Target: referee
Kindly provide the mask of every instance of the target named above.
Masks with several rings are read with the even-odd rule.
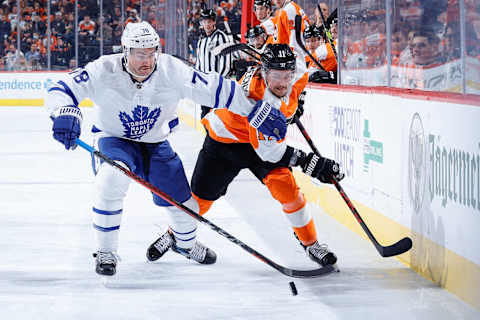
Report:
[[[229,42],[229,38],[223,31],[216,29],[216,13],[210,9],[203,9],[200,14],[200,25],[203,29],[206,35],[200,39],[197,44],[197,58],[195,68],[203,72],[209,72],[213,71],[225,76],[229,75],[232,61],[231,55],[229,54],[225,56],[215,56],[210,53],[212,49],[219,45]],[[201,106],[202,110],[201,115],[202,118],[210,111],[211,107],[205,106]]]

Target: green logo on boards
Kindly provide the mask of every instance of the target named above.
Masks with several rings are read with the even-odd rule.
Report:
[[[370,162],[372,161],[383,164],[383,143],[375,140],[371,138],[371,133],[369,127],[369,120],[365,119],[364,122],[364,129],[363,133],[364,141],[364,162],[363,166],[364,172],[368,172],[370,166]]]

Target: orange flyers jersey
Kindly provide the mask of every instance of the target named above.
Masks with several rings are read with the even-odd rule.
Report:
[[[261,22],[260,24],[263,28],[268,36],[273,36],[275,32],[275,23],[276,19],[275,17],[271,17]]]
[[[328,42],[319,46],[312,55],[316,59],[317,59],[326,71],[337,71],[337,62],[332,47]],[[314,62],[313,62],[309,56],[307,56],[306,61],[309,68],[309,73],[312,68],[320,69]]]
[[[223,108],[215,109],[208,113],[202,120],[211,138],[217,141],[225,143],[250,143],[258,155],[263,161],[278,162],[284,154],[287,146],[285,140],[278,141],[265,136],[250,125],[247,118],[254,106],[249,105],[250,111],[245,114],[245,110],[235,110]],[[285,97],[281,99],[275,96],[267,87],[258,67],[250,68],[240,80],[239,82],[247,97],[251,100],[256,101],[263,100],[269,103],[273,107],[279,109],[284,114],[287,119],[292,117],[295,113],[298,105],[298,97],[305,87],[308,80],[308,74],[306,71],[304,59],[297,59],[297,70],[295,78],[292,82],[293,84],[290,88]],[[303,68],[298,65],[303,63]]]
[[[301,34],[302,32],[302,35],[306,27],[310,24],[307,17],[304,12],[294,1],[290,1],[277,11],[275,24],[274,43],[281,43],[288,44],[292,47],[298,52],[301,52],[301,48],[297,43],[295,35],[295,16],[299,14],[302,18]]]

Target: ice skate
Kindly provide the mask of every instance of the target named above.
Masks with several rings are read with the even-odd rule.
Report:
[[[216,255],[214,251],[208,248],[202,244],[200,242],[196,241],[191,249],[185,249],[181,248],[176,245],[175,240],[172,234],[168,231],[158,238],[147,250],[147,259],[152,262],[157,260],[163,256],[170,248],[175,252],[180,254],[199,263],[204,264],[211,264],[215,263],[216,259]]]
[[[311,245],[306,247],[305,249],[308,257],[315,262],[321,265],[322,266],[331,265],[335,265],[337,258],[334,253],[329,251],[327,245],[325,244],[319,244],[317,240],[316,242]]]
[[[97,260],[95,260],[96,264],[96,268],[95,270],[98,275],[102,276],[106,276],[110,277],[116,274],[116,266],[118,261],[118,257],[115,253],[111,252],[106,252],[98,251],[95,253],[93,253],[93,257]]]
[[[199,241],[196,241],[191,249],[185,249],[178,247],[174,244],[172,247],[173,251],[182,255],[189,259],[191,259],[199,263],[204,264],[212,264],[216,262],[216,254],[214,251],[200,243]]]

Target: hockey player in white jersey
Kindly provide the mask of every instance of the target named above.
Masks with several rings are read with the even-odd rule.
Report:
[[[194,211],[198,213],[198,204],[193,197],[180,159],[170,146],[167,137],[178,124],[176,112],[178,101],[183,98],[190,98],[203,105],[242,108],[251,105],[237,84],[214,73],[205,74],[188,67],[179,60],[168,55],[159,53],[159,36],[147,22],[128,23],[121,37],[123,53],[104,56],[73,72],[49,88],[46,105],[53,121],[53,137],[64,145],[66,149],[76,149],[76,140],[81,134],[82,113],[77,104],[87,97],[95,101],[93,130],[100,152],[115,160]],[[106,163],[102,163],[98,168],[95,179],[95,194],[93,204],[93,225],[98,247],[96,254],[96,272],[101,275],[114,275],[116,271],[119,230],[123,211],[123,202],[129,186],[130,179]],[[216,253],[196,240],[196,220],[154,194],[153,199],[155,204],[166,208],[170,218],[169,230],[147,258],[153,261],[170,249],[202,264],[211,264],[216,262]]]

